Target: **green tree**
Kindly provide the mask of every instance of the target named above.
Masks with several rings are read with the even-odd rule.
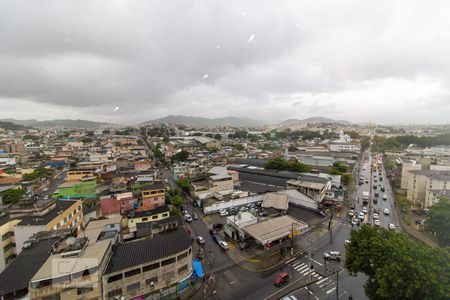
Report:
[[[217,133],[217,134],[214,135],[214,139],[219,140],[219,142],[222,138],[222,135]]]
[[[347,246],[345,265],[350,274],[356,276],[360,271],[369,277],[364,287],[368,299],[385,300],[397,300],[422,299],[426,300],[437,299],[447,299],[450,292],[450,255],[446,250],[439,248],[432,248],[409,239],[407,236],[384,229],[364,225],[358,230],[352,231],[350,242]]]
[[[212,133],[208,133],[206,134],[205,135],[205,136],[210,138],[214,138],[214,135]]]
[[[91,142],[93,141],[92,138],[88,137],[84,137],[80,140],[85,144],[93,143]]]
[[[171,204],[178,208],[184,203],[183,198],[179,195],[175,195],[171,200]]]
[[[388,160],[385,164],[385,168],[388,170],[393,170],[396,166],[395,162],[391,160]]]
[[[38,168],[38,169],[34,171],[31,173],[22,175],[22,179],[28,181],[35,180],[35,179],[47,177],[53,173],[54,172],[50,169],[44,168]]]
[[[435,232],[438,239],[440,243],[444,246],[450,246],[450,204],[449,199],[443,197],[439,197],[439,202],[430,207],[430,210],[425,225],[426,229],[432,232]]]
[[[17,203],[25,194],[26,193],[25,190],[19,189],[10,189],[3,193],[3,204],[8,205]]]
[[[363,152],[367,150],[370,146],[371,141],[370,137],[365,137],[361,139],[361,151]]]
[[[347,173],[348,174],[343,174],[341,178],[341,181],[343,185],[348,186],[350,183],[352,179],[352,175]]]
[[[172,156],[172,160],[177,161],[185,161],[187,160],[189,156],[189,152],[188,152],[184,150],[181,151]]]
[[[104,129],[102,133],[106,135],[110,134],[112,132],[108,129],[105,129],[105,131]]]
[[[188,179],[186,178],[182,178],[177,180],[177,185],[183,190],[188,192],[193,189]]]
[[[329,169],[327,173],[333,175],[342,175],[347,172],[348,168],[348,166],[339,162],[335,162],[331,168]]]
[[[311,169],[311,167],[305,164],[296,161],[292,161],[284,160],[286,159],[279,157],[281,158],[276,158],[268,161],[265,165],[265,169],[280,170],[285,170],[297,172],[309,172]]]

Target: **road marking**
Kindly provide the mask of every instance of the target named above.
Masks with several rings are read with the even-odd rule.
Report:
[[[294,266],[302,263],[304,262],[300,260],[296,262],[291,265]]]
[[[307,265],[301,265],[303,266],[298,266],[294,268],[296,271],[301,271],[309,266]]]
[[[318,264],[318,265],[322,266],[323,264],[311,258],[311,260]]]
[[[329,294],[335,290],[336,290],[336,287],[335,287],[331,289],[326,292],[326,294]]]
[[[328,285],[333,283],[331,280],[327,282],[326,282],[319,286],[321,288],[323,288]]]
[[[324,278],[319,281],[317,283],[316,281],[317,285],[318,285],[324,281],[325,281],[329,278]]]
[[[309,270],[312,270],[308,268],[306,269],[305,269],[299,273],[303,274],[301,275],[305,275],[310,272],[311,272],[312,275],[312,271]]]
[[[318,278],[320,275],[316,273],[312,275],[315,277]]]
[[[290,259],[285,262],[287,264],[288,264],[296,259],[296,257],[294,257]]]

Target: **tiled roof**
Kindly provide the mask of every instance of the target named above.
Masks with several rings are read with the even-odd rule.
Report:
[[[192,245],[192,241],[185,229],[179,227],[177,230],[160,233],[153,236],[153,238],[134,241],[118,245],[113,251],[113,254],[106,269],[105,274],[109,274],[115,272],[132,267],[137,266],[169,256],[176,254],[188,249]]]

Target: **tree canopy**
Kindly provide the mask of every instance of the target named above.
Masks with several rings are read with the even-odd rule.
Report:
[[[344,164],[339,162],[335,162],[331,168],[329,169],[327,173],[333,175],[342,175],[346,173],[348,169],[348,166]]]
[[[297,172],[307,172],[311,171],[311,167],[305,164],[295,161],[289,161],[285,159],[280,157],[281,158],[276,158],[268,161],[265,166],[265,169],[281,170],[285,170]]]
[[[446,250],[439,248],[433,248],[418,243],[401,234],[381,228],[371,227],[364,225],[358,230],[352,231],[350,242],[347,246],[345,265],[351,274],[355,275],[360,271],[369,277],[364,287],[365,292],[369,299],[386,300],[433,299],[447,299],[450,292],[450,255]]]
[[[14,204],[18,202],[25,194],[25,190],[19,189],[12,189],[5,191],[3,194],[3,198],[2,200],[4,205]]]
[[[188,179],[184,178],[180,178],[182,179],[177,180],[177,185],[183,190],[189,192],[192,188],[192,187]]]
[[[46,177],[52,174],[53,171],[51,169],[43,168],[39,168],[37,169],[31,173],[27,174],[25,174],[22,176],[23,180],[28,180],[26,181],[34,180],[38,178],[41,178]]]
[[[430,211],[429,212],[428,217],[425,223],[426,229],[432,232],[435,232],[438,238],[440,243],[444,246],[450,246],[450,203],[448,199],[444,197],[440,197],[439,202],[430,207]]]
[[[188,152],[184,150],[181,151],[177,153],[172,156],[172,160],[177,161],[186,161],[189,156],[189,152]]]

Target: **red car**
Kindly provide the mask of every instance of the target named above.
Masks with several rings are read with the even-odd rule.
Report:
[[[274,285],[278,287],[283,285],[289,281],[289,274],[286,272],[282,272],[278,274],[274,281]]]

